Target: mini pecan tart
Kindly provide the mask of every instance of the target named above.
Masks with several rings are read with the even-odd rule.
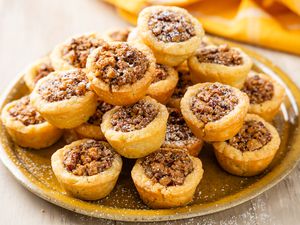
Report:
[[[181,101],[181,111],[186,122],[193,132],[197,137],[209,142],[214,141],[223,141],[231,138],[239,131],[243,124],[243,122],[249,107],[249,100],[246,94],[242,92],[238,89],[230,86],[218,83],[202,83],[189,87]]]
[[[285,91],[283,87],[276,81],[267,75],[260,73],[254,72],[250,72],[243,86],[242,91],[248,95],[250,102],[249,113],[253,113],[258,115],[262,117],[267,121],[271,121],[278,112],[281,104],[283,102],[285,95]]]
[[[169,115],[167,125],[166,135],[165,140],[162,146],[164,148],[186,149],[189,153],[191,155],[196,157],[199,153],[201,150],[203,146],[203,140],[200,139],[195,136],[194,135],[191,130],[187,125],[179,109],[173,108],[168,108]]]
[[[97,140],[105,140],[105,138],[100,126],[102,122],[102,118],[105,112],[111,110],[114,106],[110,104],[106,103],[102,101],[98,101],[96,111],[88,120],[88,121],[79,126],[75,128],[74,129],[79,136],[79,137],[96,139]]]
[[[163,104],[166,104],[170,98],[173,93],[178,81],[178,74],[176,70],[174,68],[160,64],[156,64],[155,75],[155,77],[148,89],[147,94],[158,101]]]
[[[168,112],[166,107],[150,97],[147,96],[131,106],[118,106],[109,111],[104,114],[101,128],[107,140],[116,150],[121,155],[128,158],[139,158],[145,156],[158,149],[163,144],[165,137],[167,120],[168,118]]]
[[[96,33],[90,33],[82,35],[78,36],[75,36],[56,46],[50,55],[51,62],[55,70],[67,70],[77,68],[86,68],[86,61],[89,54],[96,48],[100,46],[105,43],[100,34]]]
[[[91,86],[101,100],[114,105],[128,105],[136,102],[145,96],[147,90],[154,78],[155,63],[155,59],[150,49],[146,45],[139,43],[111,42],[106,44],[105,44],[92,52],[87,61],[87,75],[91,83]]]
[[[278,132],[273,126],[257,115],[253,114],[247,114],[243,126],[237,134],[229,140],[222,142],[215,142],[213,145],[216,157],[223,169],[232,174],[240,176],[254,176],[266,169],[273,159],[280,145],[280,138]]]
[[[97,141],[90,139],[83,139],[74,142],[56,151],[51,158],[51,163],[54,174],[59,182],[66,191],[69,194],[80,199],[87,200],[97,200],[106,197],[113,189],[116,183],[122,168],[122,159],[107,142]]]
[[[184,9],[176,7],[160,6],[154,6],[143,9],[139,15],[137,25],[139,35],[143,42],[150,47],[153,51],[158,63],[159,63],[171,66],[177,66],[193,54],[200,44],[204,33],[201,25],[198,20],[191,15]]]
[[[113,41],[126,42],[128,38],[129,35],[133,29],[132,27],[126,27],[128,28],[123,28],[113,29],[106,32],[103,36],[104,40],[109,41]]]
[[[216,46],[210,45],[203,47],[199,48],[195,54],[188,59],[188,63],[191,74],[191,78],[194,83],[207,82],[218,82],[230,85],[239,88],[241,88],[252,66],[252,60],[243,51],[238,48],[229,47],[226,43],[225,45]]]
[[[152,208],[169,208],[183,206],[192,201],[195,191],[202,178],[203,174],[202,164],[199,158],[194,157],[188,154],[186,151],[178,149],[168,149],[162,148],[157,151],[152,153],[144,158],[138,159],[135,164],[131,172],[131,175],[134,183],[141,198],[145,204]]]
[[[42,78],[48,75],[49,73],[54,72],[54,68],[53,68],[50,60],[47,56],[36,61],[27,68],[25,73],[24,75],[24,79],[25,83],[31,92],[33,90],[37,82]]]
[[[190,74],[188,70],[180,70],[178,71],[179,79],[176,86],[174,91],[169,101],[168,102],[168,106],[175,108],[180,108],[180,103],[181,99],[184,95],[188,87],[193,85],[192,81],[191,80]]]
[[[89,84],[85,72],[81,69],[75,69],[71,70],[54,72],[38,81],[30,97],[31,103],[42,115],[48,122],[59,128],[74,128],[87,121],[95,112],[97,104],[97,100],[96,96],[89,88]]]
[[[30,104],[29,96],[25,96],[18,100],[8,103],[4,108],[2,112],[1,119],[7,130],[9,134],[12,138],[14,142],[23,147],[27,147],[37,149],[48,147],[55,143],[62,135],[62,130],[55,127],[49,123],[42,117],[40,113],[35,110]]]

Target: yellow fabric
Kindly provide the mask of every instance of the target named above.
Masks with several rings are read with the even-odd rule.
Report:
[[[173,2],[182,5],[191,13],[200,20],[207,32],[229,38],[254,44],[298,54],[300,54],[300,0],[199,0],[195,2],[195,0],[176,0]],[[105,0],[117,7],[120,15],[131,23],[135,24],[138,13],[145,7],[155,3],[163,4],[165,0]],[[170,5],[171,0],[166,0],[166,4]]]

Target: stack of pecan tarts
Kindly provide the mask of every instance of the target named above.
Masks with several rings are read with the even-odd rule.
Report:
[[[85,200],[96,200],[106,197],[113,190],[122,169],[122,157],[136,160],[131,172],[132,179],[143,202],[152,208],[167,208],[183,206],[191,202],[204,173],[199,155],[204,142],[213,145],[216,158],[222,168],[233,175],[242,176],[251,176],[261,173],[270,163],[279,148],[280,140],[279,134],[270,122],[278,112],[285,95],[284,88],[276,81],[267,75],[253,71],[251,58],[240,49],[224,45],[217,45],[205,36],[201,24],[184,9],[168,6],[151,6],[142,10],[138,18],[137,27],[110,30],[105,33],[89,33],[73,37],[56,46],[50,54],[38,60],[25,70],[24,80],[31,94],[7,104],[2,111],[1,119],[14,142],[23,147],[37,149],[49,147],[64,136],[66,145],[51,156],[52,169],[57,179],[69,195]]]

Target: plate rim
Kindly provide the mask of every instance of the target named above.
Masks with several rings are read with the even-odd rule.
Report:
[[[284,163],[279,164],[271,171],[266,174],[263,178],[241,191],[229,196],[220,199],[214,202],[207,203],[205,208],[200,209],[202,204],[200,204],[173,209],[161,209],[157,210],[147,209],[128,209],[105,207],[104,205],[101,211],[96,211],[86,202],[62,194],[48,188],[42,187],[42,183],[30,174],[25,168],[18,166],[8,154],[5,146],[1,141],[0,152],[0,158],[4,165],[16,179],[20,183],[27,189],[36,195],[45,200],[61,207],[77,213],[98,218],[122,221],[150,222],[184,219],[216,213],[239,205],[248,201],[258,196],[283,180],[297,165],[300,160],[300,150],[295,149],[287,153],[284,158],[289,164],[282,168]],[[216,42],[223,43],[227,43],[233,46],[236,46],[242,49],[258,62],[266,65],[279,75],[285,86],[289,88],[291,97],[295,100],[296,108],[298,112],[300,109],[300,90],[287,74],[274,64],[270,60],[248,48],[236,43],[218,38],[211,38]],[[24,73],[20,73],[7,87],[0,100],[1,109],[7,97],[15,85],[21,80]],[[296,145],[297,139],[300,145],[300,133],[296,130],[296,134],[294,146]],[[70,204],[70,200],[82,206],[82,208],[77,208]],[[300,127],[299,120],[299,113],[298,114],[298,128]],[[263,184],[267,178],[269,179],[267,183]],[[252,190],[251,186],[258,186]],[[243,198],[238,198],[240,194]]]

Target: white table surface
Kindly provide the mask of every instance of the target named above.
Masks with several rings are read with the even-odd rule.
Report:
[[[0,0],[0,89],[2,93],[11,80],[29,63],[51,50],[54,45],[74,34],[92,31],[103,31],[109,28],[126,26],[128,24],[120,19],[112,7],[98,0],[53,0],[49,1],[43,0]],[[168,224],[201,224],[208,225],[217,224],[240,225],[247,224],[293,225],[300,224],[300,166],[298,166],[288,177],[270,190],[256,198],[246,203],[231,209],[218,213],[206,216],[174,222],[168,222]],[[51,204],[41,199],[28,191],[19,184],[5,167],[0,162],[0,224],[7,225],[28,224],[32,225],[91,224],[124,224],[121,222],[117,222],[92,218],[74,213]],[[288,73],[295,82],[300,86],[300,57],[260,48],[250,47],[270,59]]]

